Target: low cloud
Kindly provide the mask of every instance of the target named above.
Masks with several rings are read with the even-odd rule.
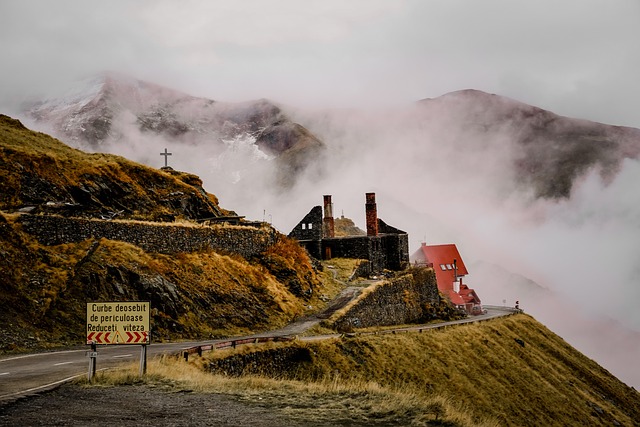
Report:
[[[431,244],[456,243],[468,264],[493,264],[530,282],[544,292],[515,291],[516,285],[507,281],[496,286],[497,278],[483,270],[476,277],[472,268],[467,280],[486,303],[500,305],[505,299],[510,306],[519,298],[523,307],[586,354],[596,359],[629,384],[640,385],[640,379],[632,365],[622,363],[640,357],[640,346],[631,339],[640,335],[640,316],[634,306],[640,295],[640,259],[640,202],[636,187],[640,177],[640,161],[626,159],[612,182],[605,185],[596,167],[575,181],[571,198],[558,200],[536,199],[532,190],[516,184],[512,163],[516,151],[511,148],[508,132],[489,141],[480,133],[474,138],[473,130],[438,125],[434,120],[426,124],[410,114],[388,111],[380,114],[340,113],[332,118],[315,114],[305,120],[302,114],[297,118],[325,140],[334,156],[326,167],[329,172],[321,181],[300,182],[294,193],[270,206],[276,226],[286,233],[315,205],[321,204],[323,194],[333,194],[334,215],[344,214],[354,220],[360,228],[364,227],[364,192],[376,191],[379,216],[392,225],[409,232],[411,253],[425,240]],[[616,345],[616,355],[609,355],[601,349]]]

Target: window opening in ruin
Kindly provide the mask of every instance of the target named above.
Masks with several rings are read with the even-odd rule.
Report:
[[[310,229],[314,228],[311,226],[314,224],[310,223],[308,225],[308,229],[312,230]]]
[[[302,225],[302,229],[305,230],[306,229],[306,225],[304,222]]]

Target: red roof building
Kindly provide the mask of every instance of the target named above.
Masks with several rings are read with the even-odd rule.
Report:
[[[482,313],[481,301],[475,291],[463,283],[463,279],[468,273],[467,269],[461,256],[455,244],[433,245],[427,245],[423,243],[418,251],[411,256],[411,261],[417,264],[427,265],[433,268],[435,272],[438,288],[440,292],[449,298],[454,305],[470,314],[478,314]]]

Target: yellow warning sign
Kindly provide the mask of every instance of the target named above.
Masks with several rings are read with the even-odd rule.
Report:
[[[150,302],[146,301],[138,302],[93,302],[87,303],[87,344],[150,344]]]

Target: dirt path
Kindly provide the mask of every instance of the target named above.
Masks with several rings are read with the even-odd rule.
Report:
[[[359,287],[349,286],[342,291],[336,298],[334,298],[326,309],[318,313],[303,317],[280,329],[267,332],[261,334],[257,334],[253,337],[270,337],[292,335],[297,335],[301,334],[312,327],[318,324],[323,320],[328,318],[334,313],[346,305],[360,294],[363,288]]]

